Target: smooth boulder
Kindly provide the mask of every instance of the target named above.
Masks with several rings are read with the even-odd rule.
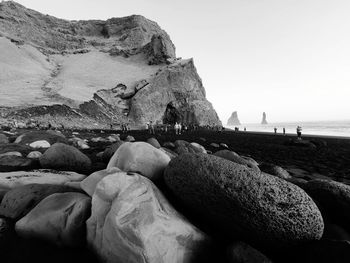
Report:
[[[103,262],[127,262],[131,263],[148,262],[165,262],[169,263],[178,262],[195,262],[196,254],[204,254],[207,250],[201,251],[207,245],[208,237],[192,225],[175,210],[150,180],[136,173],[118,172],[104,177],[97,185],[92,201],[92,214],[87,223],[87,239],[89,244],[100,257]]]
[[[107,168],[117,167],[124,171],[129,172],[137,172],[150,179],[155,180],[161,177],[165,168],[168,164],[170,160],[170,157],[162,151],[154,147],[147,143],[143,142],[133,142],[135,143],[126,142],[120,146],[113,156],[107,166]]]
[[[43,155],[39,159],[42,168],[49,169],[61,170],[66,171],[72,171],[85,173],[91,170],[91,160],[84,154],[75,147],[60,143],[56,143],[45,151]]]
[[[276,247],[286,246],[303,242],[320,239],[323,233],[324,225],[321,213],[312,199],[300,188],[282,179],[261,173],[242,165],[214,156],[203,154],[183,154],[171,160],[164,173],[165,181],[167,185],[182,203],[197,213],[206,221],[230,238],[248,240],[261,246]]]
[[[28,145],[36,141],[44,140],[48,142],[51,145],[58,142],[63,143],[67,143],[67,141],[62,135],[58,135],[54,133],[51,131],[50,132],[46,131],[31,131],[21,135],[16,138],[15,143],[26,145]]]
[[[8,172],[22,170],[29,170],[34,169],[39,167],[38,163],[35,160],[15,155],[5,155],[0,157],[0,172]]]
[[[161,147],[161,146],[156,138],[152,137],[152,138],[147,139],[147,143],[148,143],[154,147],[158,149]]]
[[[119,141],[107,147],[103,152],[102,157],[102,161],[106,163],[108,163],[109,162],[111,158],[118,149],[124,142],[125,141]]]
[[[59,246],[74,247],[85,246],[86,230],[86,221],[90,215],[91,203],[90,197],[80,193],[68,192],[66,193],[58,193],[50,195],[44,199],[24,217],[16,223],[15,228],[18,235],[24,238],[36,238],[49,241]]]
[[[216,152],[215,151],[214,155],[225,159],[236,163],[244,165],[257,171],[259,171],[260,170],[255,163],[252,162],[240,156],[236,153],[232,151],[228,150],[221,150]]]

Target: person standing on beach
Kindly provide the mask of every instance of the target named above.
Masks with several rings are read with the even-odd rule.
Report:
[[[302,140],[301,139],[302,128],[299,126],[298,125],[296,129],[298,140]]]
[[[283,135],[285,135],[285,131],[286,131],[284,126],[283,131]]]
[[[274,131],[274,133],[277,134],[277,128],[275,126]]]

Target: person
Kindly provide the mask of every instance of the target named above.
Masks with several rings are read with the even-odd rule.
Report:
[[[182,126],[180,122],[178,125],[178,134],[181,134],[182,128]]]
[[[153,121],[150,121],[150,134],[153,134],[154,136],[155,132]]]
[[[298,125],[296,129],[298,140],[302,140],[301,139],[302,128],[299,126]]]
[[[274,133],[277,134],[277,128],[275,126],[274,131]]]
[[[246,131],[246,127],[244,127],[244,131]]]
[[[179,124],[176,122],[174,126],[175,134],[178,135],[179,133]]]
[[[285,127],[283,127],[283,135],[287,135],[284,133],[286,132]]]

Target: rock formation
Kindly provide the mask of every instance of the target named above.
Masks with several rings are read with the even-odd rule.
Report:
[[[228,118],[227,125],[230,126],[237,126],[241,125],[241,124],[238,117],[237,111],[235,111],[235,113],[234,111],[229,119]]]
[[[107,20],[71,21],[60,19],[34,11],[12,1],[0,2],[0,106],[0,115],[10,118],[34,119],[55,124],[66,123],[67,126],[88,124],[100,127],[111,122],[128,122],[135,125],[143,125],[148,121],[170,123],[177,121],[202,125],[220,124],[218,117],[210,102],[207,101],[205,91],[192,59],[184,60],[176,58],[175,47],[167,33],[154,22],[139,15],[134,15],[121,18],[112,18]]]
[[[261,124],[264,125],[268,124],[267,120],[266,119],[266,114],[267,113],[263,112],[262,120]]]

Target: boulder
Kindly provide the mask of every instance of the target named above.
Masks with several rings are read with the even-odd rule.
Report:
[[[176,140],[174,144],[175,146],[174,152],[180,155],[186,153],[202,153],[202,150],[194,146],[188,142],[183,140]]]
[[[72,142],[72,144],[76,147],[80,149],[88,149],[90,148],[86,141],[77,137],[74,137],[68,140],[71,142]]]
[[[286,170],[279,166],[269,163],[264,162],[259,165],[259,169],[263,172],[267,173],[268,174],[276,176],[283,179],[288,180],[292,178],[292,176]]]
[[[0,154],[0,157],[5,156],[15,156],[22,157],[22,154],[20,152],[14,151],[12,152],[8,152]]]
[[[107,147],[104,151],[102,155],[102,161],[106,163],[108,163],[109,162],[111,158],[118,149],[124,142],[125,141],[119,141]]]
[[[160,150],[169,156],[171,160],[172,159],[176,157],[177,155],[178,157],[178,154],[167,148],[162,147],[158,149]]]
[[[51,184],[60,185],[70,181],[82,181],[87,176],[72,172],[60,172],[52,170],[37,170],[33,171],[24,171],[10,172],[0,173],[0,187],[10,189],[24,185],[31,184]]]
[[[220,145],[216,143],[211,143],[210,146],[214,148],[220,148]]]
[[[47,150],[44,153],[39,159],[42,168],[49,169],[54,169],[64,171],[73,171],[85,173],[90,171],[91,167],[91,162],[89,158],[84,154],[77,149],[75,147],[60,143],[56,143]]]
[[[2,256],[10,242],[9,243],[10,239],[14,232],[13,229],[13,225],[11,221],[10,223],[10,220],[4,218],[0,218],[0,246],[2,251],[0,251],[0,255]],[[6,258],[0,258],[3,259],[1,260],[6,262]]]
[[[135,138],[133,136],[129,135],[128,135],[125,140],[125,142],[135,142]]]
[[[15,228],[18,235],[24,238],[37,238],[54,243],[59,246],[73,247],[77,247],[85,245],[86,231],[86,221],[90,215],[91,203],[91,199],[85,194],[68,192],[69,193],[58,193],[50,195],[44,199],[24,217],[16,223]]]
[[[93,173],[80,182],[81,189],[85,191],[88,195],[92,197],[96,188],[97,184],[105,177],[111,174],[118,175],[119,172],[122,172],[119,168],[115,167],[111,167],[113,168],[97,171]]]
[[[51,146],[49,142],[45,140],[38,140],[40,141],[35,141],[29,144],[29,146],[36,149],[39,148],[49,148]]]
[[[222,150],[215,152],[214,155],[225,159],[236,163],[244,165],[257,171],[260,171],[259,167],[252,162],[243,158],[236,153],[232,151],[228,150]]]
[[[152,138],[147,139],[147,143],[148,143],[154,147],[158,149],[161,147],[161,146],[158,141],[157,139],[152,137]]]
[[[48,142],[51,145],[58,142],[63,143],[67,143],[66,139],[60,135],[54,134],[52,132],[42,131],[32,131],[23,134],[17,137],[15,141],[15,143],[23,144],[24,145],[28,145],[34,142],[44,140]]]
[[[203,154],[183,154],[170,161],[164,173],[165,181],[167,185],[182,203],[190,209],[197,212],[200,217],[228,237],[234,239],[241,238],[259,246],[278,247],[314,240],[320,239],[323,233],[324,224],[321,214],[313,200],[300,188],[282,179],[261,173],[242,165],[215,156]]]
[[[87,239],[89,244],[100,257],[103,262],[128,262],[132,263],[145,262],[195,262],[196,254],[203,254],[207,250],[202,250],[208,242],[208,237],[192,225],[175,210],[151,181],[144,177],[137,174],[118,172],[103,178],[98,184],[92,199],[92,214],[87,223]]]
[[[175,148],[175,144],[171,142],[165,142],[164,144],[163,142],[163,147],[170,149],[174,149]]]
[[[220,143],[220,147],[228,149],[229,148],[227,144],[223,143]]]
[[[155,180],[161,177],[165,168],[168,164],[170,160],[170,157],[162,151],[154,147],[147,143],[143,142],[137,142],[133,143],[127,142],[120,146],[112,157],[107,166],[107,168],[117,167],[124,171],[129,172],[137,172],[150,179]]]
[[[323,216],[332,222],[344,227],[350,232],[350,225],[349,227],[350,217],[350,186],[339,182],[324,180],[320,179],[316,179],[307,182],[303,188],[317,203],[321,211]]]
[[[3,154],[9,152],[19,152],[23,155],[25,156],[34,149],[26,145],[22,145],[13,143],[9,143],[7,144],[0,144],[0,154]]]
[[[42,153],[38,151],[34,151],[30,152],[27,156],[27,158],[34,159],[39,159],[42,155]]]
[[[6,217],[10,218],[16,221],[24,216],[38,204],[41,200],[50,195],[55,193],[68,192],[72,192],[76,191],[73,188],[63,185],[35,184],[22,185],[24,186],[17,187],[7,192],[2,200],[0,207],[0,215]]]
[[[0,134],[0,144],[5,144],[9,143],[8,137],[6,135],[2,134]]]
[[[199,149],[199,151],[200,149],[202,153],[207,153],[206,149],[201,145],[195,142],[192,142],[191,145]]]
[[[35,160],[27,158],[14,155],[6,155],[0,157],[0,172],[8,172],[22,170],[29,170],[34,169],[39,167],[37,162]]]
[[[228,249],[228,259],[230,263],[272,263],[272,261],[259,251],[247,244],[243,242],[239,241],[231,245]]]

